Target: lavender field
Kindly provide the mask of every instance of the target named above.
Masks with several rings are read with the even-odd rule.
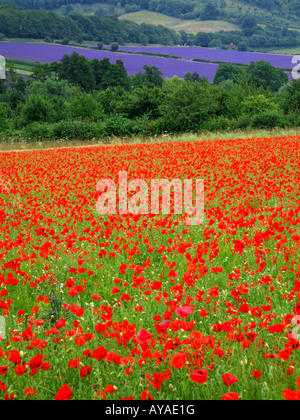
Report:
[[[35,43],[0,42],[0,55],[12,59],[16,59],[34,62],[38,61],[42,63],[50,63],[55,61],[59,61],[66,54],[70,55],[74,51],[90,60],[95,58],[100,60],[107,57],[111,63],[115,63],[118,58],[122,60],[129,75],[133,75],[141,71],[144,65],[155,66],[162,72],[164,78],[171,78],[175,75],[182,79],[187,72],[197,72],[201,77],[205,76],[209,81],[213,81],[214,76],[218,66],[216,64],[200,63],[188,61],[150,56],[136,55],[130,55],[122,53],[118,53],[65,46],[53,44]]]
[[[144,52],[160,54],[165,54],[177,56],[187,60],[200,59],[210,61],[214,61],[229,62],[237,64],[248,64],[252,61],[255,62],[261,60],[269,62],[272,66],[287,69],[293,68],[292,60],[293,56],[272,54],[258,53],[234,51],[220,50],[206,48],[188,47],[120,47],[120,50],[136,52]]]

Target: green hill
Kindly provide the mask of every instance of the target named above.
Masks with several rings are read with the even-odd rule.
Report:
[[[100,41],[106,44],[117,42],[121,44],[133,42],[134,35],[127,36],[124,31],[116,31],[111,28],[103,29],[97,19],[108,17],[113,20],[115,27],[125,25],[132,31],[134,24],[140,24],[139,28],[135,28],[139,33],[135,41],[144,45],[158,43],[165,45],[177,44],[226,49],[234,48],[243,51],[266,51],[280,49],[288,50],[297,49],[300,45],[300,0],[101,0],[101,3],[95,3],[95,0],[83,0],[79,3],[74,0],[2,0],[2,3],[10,3],[17,8],[32,9],[44,9],[57,12],[54,15],[66,20],[58,22],[58,26],[50,26],[51,32],[56,29],[54,36],[59,39],[61,35],[57,27],[62,25],[64,34],[69,27],[69,32],[77,32],[74,39]],[[53,16],[41,17],[40,22],[33,27],[28,23],[32,18],[31,14],[28,18],[24,16],[27,38],[37,38],[37,28],[51,20],[55,20]],[[3,19],[0,15],[0,26],[5,27],[6,31],[0,29],[3,35],[17,32],[10,30],[7,26],[14,26],[12,17]],[[156,26],[151,28],[146,28],[145,23]],[[115,23],[118,17],[120,25]],[[159,32],[159,36],[154,36],[155,32]],[[78,28],[74,28],[74,22]]]
[[[42,8],[50,10],[58,10],[60,13],[65,14],[74,11],[85,14],[97,14],[101,15],[110,14],[122,15],[139,11],[144,10],[161,13],[165,15],[186,20],[194,19],[203,20],[223,20],[230,23],[239,24],[242,17],[250,14],[256,17],[257,21],[261,24],[285,26],[295,28],[300,26],[299,20],[300,16],[300,4],[299,0],[120,0],[101,0],[101,3],[94,0],[57,0],[2,0],[2,4],[10,3],[15,6],[27,9],[37,9]],[[154,20],[149,23],[155,23]]]
[[[122,20],[130,20],[134,22],[139,24],[144,23],[149,24],[162,25],[174,30],[178,32],[182,30],[188,33],[208,32],[211,33],[218,32],[222,30],[227,32],[232,31],[236,31],[240,30],[238,26],[234,24],[221,20],[212,20],[202,21],[195,19],[182,19],[169,16],[165,15],[161,13],[142,10],[142,11],[125,14],[119,17]]]

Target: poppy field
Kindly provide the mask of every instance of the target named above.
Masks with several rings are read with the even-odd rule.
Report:
[[[300,319],[300,213],[300,136],[287,137],[128,145],[122,145],[1,153],[0,170],[0,317],[7,327],[0,343],[0,399],[9,400],[147,400],[300,400],[300,332],[297,325]],[[185,226],[184,215],[101,215],[95,210],[99,193],[95,188],[100,179],[118,180],[119,171],[127,171],[131,179],[203,179],[205,183],[205,219],[201,226]]]

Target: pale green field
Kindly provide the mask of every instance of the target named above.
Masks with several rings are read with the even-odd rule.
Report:
[[[235,25],[221,20],[211,21],[183,20],[165,15],[160,13],[147,11],[141,11],[123,15],[118,19],[125,19],[133,21],[139,24],[144,23],[156,25],[162,25],[174,30],[178,31],[183,30],[188,33],[207,32],[217,32],[222,30],[227,31],[234,31],[241,30]]]
[[[299,47],[293,48],[282,49],[270,50],[268,52],[276,54],[280,54],[295,55],[300,55],[300,45]]]

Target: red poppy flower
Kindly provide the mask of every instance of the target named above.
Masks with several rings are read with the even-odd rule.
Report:
[[[8,366],[0,366],[0,375],[6,375],[8,371]]]
[[[115,393],[116,391],[115,392],[115,387],[113,385],[109,385],[105,387],[105,392],[108,393]]]
[[[33,370],[39,368],[43,362],[43,355],[41,354],[39,354],[33,358],[29,363],[31,370]]]
[[[300,402],[300,391],[291,391],[289,387],[288,389],[284,390],[283,393],[283,398],[286,400],[291,401],[295,401],[299,400]]]
[[[37,396],[37,391],[33,388],[26,388],[28,389],[24,389],[24,392],[27,397],[30,398],[32,395]]]
[[[137,341],[141,344],[145,343],[145,342],[153,337],[153,335],[146,330],[144,329],[142,329],[138,331],[137,336]]]
[[[232,386],[234,383],[238,382],[238,378],[235,376],[229,373],[225,374],[222,377],[224,384],[228,387]]]
[[[88,366],[84,366],[86,367],[81,368],[80,372],[80,376],[81,378],[85,378],[90,375],[92,371],[92,367]]]
[[[92,352],[92,358],[97,359],[95,360],[100,361],[104,359],[107,355],[107,351],[103,345]]]
[[[172,358],[171,362],[171,366],[177,369],[183,368],[185,366],[186,362],[186,355],[183,353],[176,353]]]
[[[202,384],[207,382],[207,375],[208,377],[207,371],[203,370],[195,370],[190,376],[190,377],[193,381],[197,383],[201,383]]]
[[[184,306],[186,307],[181,307],[176,309],[176,314],[182,318],[185,319],[187,319],[189,315],[190,314],[194,312],[189,306]]]
[[[231,393],[224,394],[222,397],[222,400],[225,401],[239,400],[240,396],[236,393],[231,392]]]
[[[73,393],[69,386],[67,384],[63,386],[59,389],[59,390],[57,394],[56,393],[55,401],[59,401],[61,400],[66,401],[70,401],[73,394]]]

